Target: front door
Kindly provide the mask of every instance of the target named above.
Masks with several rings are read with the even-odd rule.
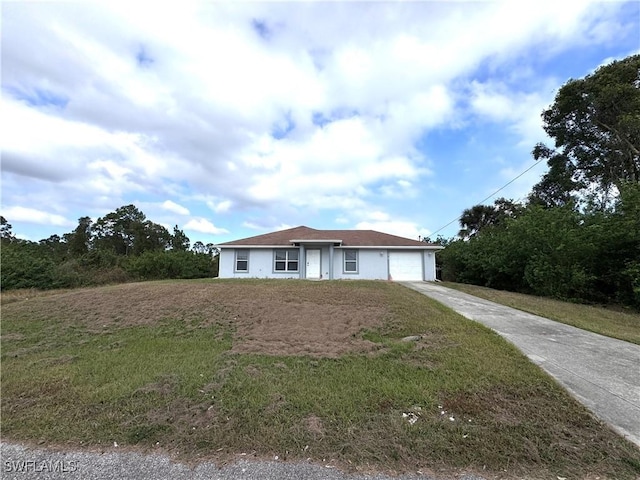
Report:
[[[320,259],[321,257],[319,249],[310,249],[306,251],[306,279],[317,279],[321,278],[321,264]]]

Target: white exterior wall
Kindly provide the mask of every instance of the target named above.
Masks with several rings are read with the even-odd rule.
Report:
[[[235,249],[229,249],[225,248],[221,250],[219,273],[219,278],[300,278],[300,272],[274,272],[274,250],[269,248],[259,249],[249,249],[248,272],[235,272]],[[300,259],[299,264],[299,271],[302,265]],[[237,249],[240,250],[248,250],[246,249]]]
[[[358,249],[358,273],[345,273],[343,265],[343,249],[337,247],[334,251],[334,279],[357,279],[388,280],[389,276],[389,254],[390,250],[384,248],[376,249]],[[423,280],[432,281],[436,280],[435,250],[422,251],[423,271]],[[390,251],[403,251],[400,249],[394,249]]]
[[[219,278],[234,278],[234,262],[235,256],[234,249],[226,249],[220,249],[219,262]]]
[[[347,248],[336,248],[334,251],[334,279],[357,279],[388,280],[388,253],[386,249],[354,249],[358,251],[357,273],[352,273],[344,272],[344,250],[354,250]]]
[[[302,251],[299,260],[299,272],[274,272],[273,248],[259,248],[249,249],[249,272],[235,272],[235,249],[229,248],[223,248],[220,253],[219,278],[300,278],[301,272],[304,279],[306,259]],[[355,279],[388,280],[389,274],[389,266],[388,262],[389,250],[385,248],[375,249],[358,249],[358,273],[345,273],[343,263],[344,259],[343,255],[346,248],[334,248],[333,265],[333,279]],[[435,250],[425,250],[422,255],[423,263],[423,280],[432,281],[436,280]],[[321,247],[321,271],[322,279],[330,279],[330,258],[329,247]],[[396,251],[402,251],[399,249],[392,249]]]
[[[424,281],[436,281],[436,275],[435,250],[423,252],[424,262]]]

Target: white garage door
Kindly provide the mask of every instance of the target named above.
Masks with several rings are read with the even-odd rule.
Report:
[[[396,281],[423,281],[422,252],[389,252],[389,269],[391,280]]]

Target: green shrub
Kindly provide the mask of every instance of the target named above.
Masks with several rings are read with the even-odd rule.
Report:
[[[129,258],[124,267],[128,273],[138,278],[146,280],[159,279],[185,279],[211,277],[214,276],[214,261],[210,255],[184,251],[169,251],[157,252],[146,252],[138,256]]]

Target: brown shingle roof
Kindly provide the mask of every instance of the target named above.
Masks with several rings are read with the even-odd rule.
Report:
[[[285,246],[291,245],[291,240],[342,240],[342,246],[381,246],[385,247],[396,246],[425,247],[433,246],[433,244],[428,244],[420,241],[370,230],[318,230],[303,226],[241,239],[220,244],[220,246],[258,246],[262,245]]]

